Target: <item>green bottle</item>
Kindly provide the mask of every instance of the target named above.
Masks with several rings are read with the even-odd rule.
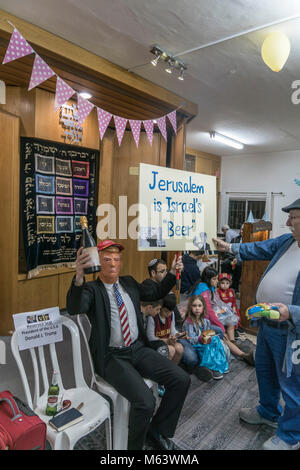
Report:
[[[57,371],[53,371],[53,373],[51,383],[48,390],[48,395],[46,411],[46,415],[51,416],[55,415],[57,412],[58,404],[59,392],[58,377],[59,373]]]

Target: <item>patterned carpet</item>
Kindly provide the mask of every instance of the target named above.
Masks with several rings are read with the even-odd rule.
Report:
[[[230,372],[220,381],[211,380],[207,383],[200,382],[193,374],[191,377],[192,381],[173,440],[183,450],[258,450],[266,440],[274,434],[274,430],[265,425],[257,426],[249,425],[240,421],[238,415],[240,408],[256,406],[258,398],[258,391],[256,377],[254,368],[237,359],[233,359],[230,364]],[[75,448],[79,450],[105,449],[105,441],[103,433],[103,425],[95,431],[78,442]],[[242,344],[242,349],[246,352],[254,347],[252,342],[247,339]]]

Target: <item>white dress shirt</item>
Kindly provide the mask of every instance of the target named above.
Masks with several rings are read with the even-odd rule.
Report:
[[[258,303],[264,302],[273,303],[271,302],[282,303],[288,305],[292,305],[292,299],[297,277],[299,272],[300,260],[300,250],[297,243],[292,243],[288,250],[284,253],[274,265],[266,274],[259,285],[257,292],[256,297]]]
[[[121,326],[120,315],[114,291],[113,284],[109,284],[103,283],[106,289],[109,299],[111,310],[111,334],[109,346],[112,347],[125,347]],[[136,314],[134,306],[132,301],[128,293],[122,287],[119,282],[117,282],[118,288],[126,308],[128,316],[130,332],[132,342],[136,341],[138,337],[138,328]]]

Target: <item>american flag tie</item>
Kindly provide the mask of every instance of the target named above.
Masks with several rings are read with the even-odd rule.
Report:
[[[129,346],[132,342],[130,334],[129,322],[128,317],[127,311],[120,293],[116,282],[115,284],[113,284],[114,291],[116,298],[118,307],[120,314],[121,327],[125,346]]]

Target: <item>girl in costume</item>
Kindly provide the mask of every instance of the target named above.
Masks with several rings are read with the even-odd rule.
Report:
[[[206,318],[210,320],[212,329],[214,329],[219,335],[220,327],[223,334],[223,339],[229,348],[232,354],[241,358],[250,365],[254,366],[254,362],[253,351],[251,351],[247,354],[240,350],[235,343],[234,336],[234,328],[240,318],[230,309],[226,303],[222,302],[219,296],[215,294],[216,289],[218,282],[218,274],[216,270],[210,267],[206,267],[202,273],[202,280],[195,287],[191,295],[202,295],[206,303]]]
[[[199,365],[210,370],[212,378],[219,380],[223,378],[223,373],[228,372],[228,364],[222,342],[218,335],[210,336],[206,345],[205,332],[211,331],[211,323],[206,317],[206,306],[204,298],[200,295],[189,297],[186,319],[183,325],[183,331],[186,331],[186,336],[190,342],[197,351],[199,359]]]
[[[222,273],[218,275],[219,286],[217,290],[217,293],[221,300],[221,301],[225,303],[231,307],[233,311],[239,318],[238,326],[241,326],[241,319],[239,309],[237,305],[234,289],[230,288],[232,279],[231,280],[231,275],[227,273]]]

